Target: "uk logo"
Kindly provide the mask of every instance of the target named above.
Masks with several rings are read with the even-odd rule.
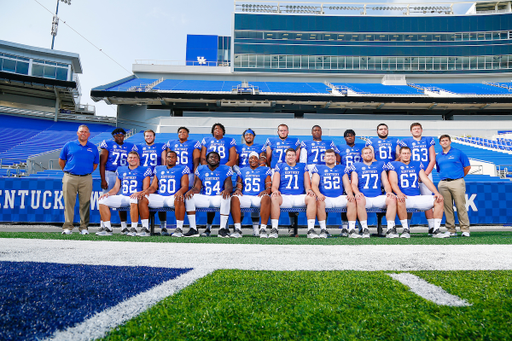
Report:
[[[200,66],[201,65],[206,65],[206,58],[202,56],[201,57],[199,56],[198,55],[197,60]]]

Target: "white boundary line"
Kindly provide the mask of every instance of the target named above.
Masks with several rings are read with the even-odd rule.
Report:
[[[407,286],[411,289],[411,291],[423,298],[432,302],[438,305],[461,307],[470,306],[472,305],[455,295],[451,295],[443,289],[426,281],[419,277],[409,273],[402,273],[398,274],[386,274],[394,279]]]
[[[190,284],[214,271],[214,269],[194,269],[174,279],[167,281],[151,289],[136,296],[126,300],[115,306],[96,314],[87,320],[79,324],[64,331],[58,331],[51,337],[46,340],[60,340],[65,341],[72,340],[76,341],[97,339],[105,336],[107,332],[147,310],[147,309],[163,299],[176,293]]]

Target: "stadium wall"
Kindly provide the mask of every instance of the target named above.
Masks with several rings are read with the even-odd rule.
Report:
[[[62,179],[26,178],[0,178],[0,222],[7,223],[62,223],[64,219],[64,203],[62,193]],[[508,181],[498,182],[480,183],[467,182],[467,205],[471,224],[512,224],[512,219],[512,201],[508,194],[512,192],[512,182]],[[101,194],[101,182],[98,178],[93,183],[93,192],[91,196],[91,213],[90,220],[92,224],[99,224],[100,218],[98,207],[98,200]],[[339,215],[330,214],[327,225],[339,225],[341,221]],[[414,214],[412,224],[427,224],[423,214]],[[198,224],[206,224],[206,214],[198,213]],[[281,225],[289,224],[288,216],[284,213],[279,221]],[[302,213],[299,218],[299,225],[307,225],[306,216]],[[75,210],[75,222],[77,226],[79,222],[78,201]],[[376,225],[375,215],[369,214],[369,225]],[[112,223],[119,223],[119,218],[117,214],[112,214]],[[168,221],[173,223],[175,219],[173,214],[169,214]],[[250,216],[246,215],[246,223],[250,223]],[[219,219],[217,214],[216,220],[217,224]]]

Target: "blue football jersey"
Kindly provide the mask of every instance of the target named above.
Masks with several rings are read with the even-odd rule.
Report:
[[[322,194],[328,197],[337,197],[343,195],[344,189],[343,183],[342,179],[345,174],[345,168],[341,165],[337,165],[332,168],[325,165],[316,165],[312,172],[314,174],[318,174],[320,178],[319,185],[319,189]]]
[[[140,156],[140,162],[141,166],[150,167],[153,169],[158,165],[162,165],[161,155],[162,151],[166,151],[166,145],[163,143],[155,143],[150,146],[145,143],[141,144],[135,145],[133,150],[138,152]]]
[[[425,169],[423,163],[416,161],[411,161],[408,166],[404,163],[399,161],[395,161],[388,164],[388,170],[397,172],[398,184],[400,189],[405,195],[409,196],[413,196],[420,195],[419,182],[419,174],[421,169]]]
[[[194,168],[193,159],[193,154],[195,149],[201,151],[201,142],[194,140],[188,140],[182,143],[181,143],[179,139],[174,140],[167,141],[166,147],[172,151],[176,152],[177,156],[177,161],[176,165],[185,165],[189,168],[192,172]]]
[[[399,142],[396,138],[389,138],[384,139],[377,137],[373,137],[366,140],[366,146],[372,146],[374,150],[375,158],[377,161],[390,162],[396,160],[396,148]]]
[[[311,140],[307,141],[301,141],[301,155],[307,150],[307,159],[302,159],[302,156],[300,161],[309,164],[307,165],[318,164],[325,164],[324,156],[327,149],[333,149],[336,153],[340,153],[339,152],[335,144],[332,140],[326,140],[318,141]]]
[[[268,145],[272,151],[271,162],[271,167],[274,168],[278,163],[285,162],[285,151],[290,148],[297,150],[300,146],[300,142],[298,138],[287,137],[284,141],[278,137],[271,137],[273,138],[268,138],[265,144],[265,149]]]
[[[105,168],[108,171],[116,171],[117,168],[121,166],[128,166],[127,160],[127,156],[130,151],[134,150],[134,145],[129,142],[125,142],[121,145],[117,144],[114,140],[105,140],[100,144],[100,148],[108,151],[108,157]]]
[[[191,174],[189,168],[185,165],[176,165],[173,167],[169,168],[166,166],[157,166],[154,170],[153,175],[157,177],[158,181],[158,194],[165,196],[169,196],[173,195],[181,189],[181,180],[184,174],[185,175]]]
[[[361,154],[361,150],[365,147],[365,143],[358,143],[356,142],[353,147],[348,146],[345,142],[337,146],[339,153],[341,157],[341,163],[345,168],[349,167],[354,163],[362,161]]]
[[[218,140],[212,136],[203,138],[201,143],[206,149],[206,155],[212,151],[217,152],[220,156],[220,164],[222,165],[226,164],[229,160],[229,152],[231,147],[236,147],[236,143],[235,139],[231,138],[224,137]]]
[[[435,146],[435,141],[433,137],[422,137],[419,142],[412,138],[407,138],[400,141],[400,145],[409,147],[411,150],[411,161],[419,161],[428,164],[430,161],[430,157],[429,150],[430,146]]]
[[[240,168],[244,167],[249,166],[248,159],[249,155],[251,152],[255,152],[259,155],[263,152],[267,151],[266,150],[265,146],[260,144],[254,144],[250,146],[244,144],[242,145],[238,145],[236,146],[238,157],[239,155],[239,166]]]
[[[231,177],[233,174],[231,167],[224,165],[219,165],[215,170],[211,171],[207,165],[202,165],[197,168],[195,175],[200,179],[202,183],[202,187],[201,194],[211,196],[219,195],[224,189],[224,183],[226,179]]]
[[[350,172],[356,172],[358,177],[358,190],[362,193],[367,197],[374,197],[378,196],[382,194],[382,182],[381,180],[382,172],[387,170],[387,165],[382,161],[376,161],[371,163],[371,165],[367,165],[363,162],[354,163],[349,169]]]
[[[138,192],[143,190],[143,182],[146,177],[151,177],[153,172],[150,167],[146,167],[140,166],[132,170],[127,166],[121,166],[116,171],[117,178],[121,181],[121,195],[130,195],[133,193]]]
[[[263,167],[258,167],[254,170],[249,167],[245,167],[240,169],[237,174],[241,179],[243,184],[243,188],[242,195],[257,195],[262,192],[265,188],[265,181],[267,177],[272,175],[271,168],[262,166]]]
[[[289,166],[286,162],[281,162],[283,163],[278,163],[274,169],[275,172],[280,174],[280,178],[279,191],[284,195],[296,195],[305,194],[304,179],[306,171],[308,173],[307,165],[303,163],[298,163],[293,167]]]

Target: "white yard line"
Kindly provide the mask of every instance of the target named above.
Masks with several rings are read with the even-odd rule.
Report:
[[[54,240],[18,239],[0,239],[0,261],[24,261],[77,264],[127,266],[143,266],[198,269],[205,268],[284,271],[289,270],[350,270],[373,271],[385,270],[402,271],[427,270],[512,270],[512,247],[508,245],[331,245],[284,245],[204,244],[150,243],[139,242],[135,243],[102,241],[98,242]]]
[[[65,341],[72,340],[76,341],[97,339],[105,336],[107,332],[121,324],[133,318],[168,296],[172,295],[201,278],[212,272],[214,269],[209,270],[204,268],[191,270],[175,279],[167,281],[151,289],[136,296],[126,300],[119,304],[97,314],[83,322],[64,331],[58,331],[52,337],[46,340],[60,340]]]
[[[398,274],[388,274],[389,276],[410,288],[412,292],[427,300],[434,302],[438,305],[452,306],[459,307],[470,306],[472,305],[455,295],[451,295],[440,287],[429,283],[419,277],[409,273],[402,273]]]

